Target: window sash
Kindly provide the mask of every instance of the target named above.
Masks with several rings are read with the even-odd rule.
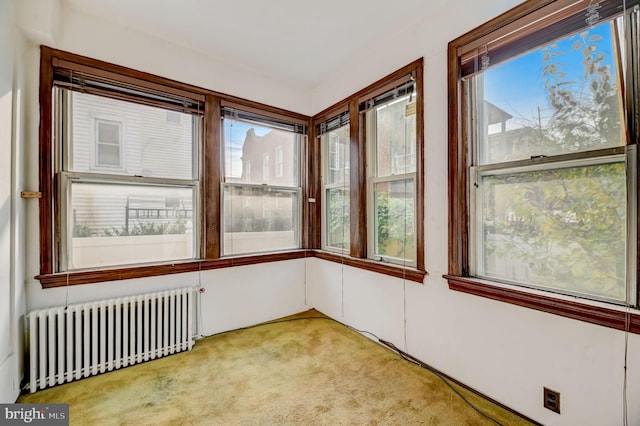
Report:
[[[407,106],[417,103],[415,92],[404,93],[400,96],[394,96],[389,99],[385,95],[381,95],[386,101],[376,105],[375,109],[368,109],[366,116],[366,135],[369,153],[368,174],[376,177],[381,176],[395,176],[399,174],[396,169],[396,166],[403,166],[399,169],[404,169],[404,172],[415,173],[416,169],[417,135],[416,130],[409,128],[417,126],[417,122],[414,114],[410,115],[406,115]],[[401,165],[395,161],[399,157],[395,151],[397,147],[391,139],[387,141],[390,154],[388,163],[384,162],[384,167],[389,170],[386,172],[380,171],[381,167],[380,139],[378,133],[378,124],[379,112],[386,108],[391,108],[396,104],[407,102],[404,106],[405,114],[403,123],[405,142],[409,142],[409,137],[413,135],[413,143],[405,147],[403,158],[410,158],[409,167],[405,164]],[[394,133],[392,127],[390,134]]]
[[[158,178],[148,178],[144,179],[135,177],[109,175],[93,173],[63,172],[58,172],[59,216],[58,222],[60,239],[59,246],[58,272],[74,271],[78,268],[72,268],[73,261],[72,254],[72,229],[74,220],[71,207],[72,197],[72,184],[88,184],[118,186],[125,188],[140,188],[189,189],[192,194],[192,212],[191,216],[192,236],[192,256],[179,259],[159,259],[149,262],[163,262],[175,260],[193,259],[199,257],[201,241],[198,237],[201,220],[200,193],[200,182],[195,180],[190,181]],[[119,266],[123,264],[108,264],[100,267],[113,267]]]
[[[469,177],[470,199],[469,270],[470,276],[519,286],[543,290],[568,295],[586,297],[593,300],[598,300],[617,304],[636,303],[636,237],[637,222],[636,205],[636,150],[635,145],[619,149],[614,153],[609,153],[613,150],[605,150],[578,158],[565,159],[536,164],[535,161],[522,161],[506,167],[488,166],[471,167]],[[482,183],[483,178],[505,176],[547,171],[551,172],[564,169],[577,169],[610,164],[625,164],[626,174],[626,191],[625,250],[625,259],[626,269],[625,273],[626,287],[623,297],[619,298],[603,296],[586,291],[570,290],[550,285],[546,286],[530,282],[513,280],[487,273],[481,265],[486,257],[483,243],[484,239],[483,196],[485,189]]]
[[[392,107],[395,103],[405,102],[404,123],[405,138],[411,134],[415,136],[412,146],[405,150],[410,154],[418,151],[417,129],[410,132],[409,125],[417,126],[417,115],[406,115],[408,101],[417,102],[415,82],[409,77],[400,84],[395,83],[394,88],[385,92],[378,92],[375,96],[360,104],[363,120],[366,124],[365,136],[367,147],[367,156],[368,160],[366,189],[367,199],[367,258],[407,266],[415,267],[417,263],[417,237],[416,233],[419,228],[415,223],[418,207],[416,203],[418,199],[416,194],[417,188],[417,162],[410,172],[394,174],[394,155],[389,155],[389,163],[384,163],[389,173],[384,173],[379,170],[380,162],[378,124],[379,109]],[[376,187],[383,183],[391,183],[401,181],[411,181],[413,188],[413,210],[410,217],[414,219],[411,241],[409,247],[413,247],[414,252],[411,258],[390,256],[378,251],[379,245],[378,207],[376,197]],[[393,141],[389,140],[389,147],[390,153],[394,151]],[[405,211],[405,219],[409,217]]]
[[[350,156],[349,145],[349,130],[348,119],[343,126],[331,126],[331,129],[318,136],[321,144],[321,156],[322,204],[323,208],[321,214],[321,247],[326,250],[336,252],[342,254],[349,254],[350,248],[350,195],[351,191],[350,184],[350,175],[346,165]],[[343,191],[345,195],[345,199],[346,220],[341,225],[347,241],[345,247],[339,247],[331,244],[332,240],[331,236],[330,195],[331,191]],[[330,176],[333,172],[339,172],[342,171],[342,181],[332,182]],[[346,139],[345,143],[346,147],[342,149],[338,132],[345,132]],[[343,170],[340,164],[340,155],[341,149],[346,157],[344,162],[345,166]],[[345,113],[340,116],[344,117]]]
[[[260,181],[246,182],[249,176],[243,171],[245,180],[239,181],[227,168],[227,163],[233,164],[231,135],[225,135],[226,124],[223,124],[222,141],[223,155],[221,159],[224,179],[221,185],[221,227],[220,236],[222,257],[229,256],[278,251],[301,248],[302,203],[301,170],[302,137],[307,127],[295,121],[290,121],[276,115],[263,115],[254,109],[242,110],[227,106],[223,106],[221,113],[223,120],[228,120],[230,124],[239,123],[287,134],[291,136],[293,163],[291,179],[284,173],[285,151],[288,151],[288,140],[280,143],[261,155],[259,150],[255,159],[262,165]],[[289,194],[292,201],[291,229],[293,233],[292,237],[271,238],[261,230],[258,223],[254,224],[252,218],[242,219],[251,223],[251,227],[257,226],[257,230],[249,231],[245,230],[233,231],[237,227],[243,228],[237,222],[239,214],[248,209],[255,215],[263,216],[262,221],[267,216],[272,219],[270,225],[276,231],[282,233],[279,229],[287,218],[281,220],[271,216],[278,213],[282,203],[279,197],[268,198],[269,193]],[[263,235],[260,241],[241,240],[250,233]],[[234,204],[238,202],[234,197],[243,197],[243,205],[238,207],[239,211],[235,211]],[[256,195],[262,193],[262,206],[257,206]],[[243,166],[250,160],[244,157]],[[287,182],[278,183],[283,177]]]
[[[510,143],[515,146],[510,138],[517,128],[507,129],[505,123],[513,119],[520,127],[533,129],[534,125],[526,123],[522,126],[523,118],[517,116],[520,110],[516,108],[510,113],[490,103],[488,99],[493,96],[500,97],[501,93],[488,83],[493,90],[485,89],[485,76],[492,70],[484,70],[468,78],[463,78],[461,85],[466,97],[466,109],[463,113],[469,115],[467,134],[470,140],[470,160],[473,165],[482,165],[506,163],[517,161],[510,159],[492,159],[490,144],[491,138],[495,144],[501,141],[506,145]],[[620,129],[616,132],[611,132],[597,143],[593,139],[591,147],[587,144],[567,147],[562,150],[550,148],[551,145],[540,146],[534,151],[511,154],[511,158],[536,158],[561,157],[588,151],[597,152],[609,147],[615,148],[632,142],[633,138],[625,129],[626,122],[632,114],[624,108],[625,86],[623,71],[617,64],[612,78],[617,92],[617,104],[609,108],[616,113],[619,119]],[[617,39],[621,24],[603,20],[597,25],[610,25],[612,58],[614,63],[620,64],[626,59],[621,57],[625,51]],[[562,57],[560,67],[570,62],[576,67],[578,53],[566,48],[567,52]],[[490,116],[504,115],[500,132],[489,133],[488,128],[490,124],[497,124],[497,118],[491,123]],[[538,124],[548,130],[553,122],[552,117],[540,118],[540,104],[538,104]],[[568,132],[570,136],[564,135],[558,139],[561,144],[577,140],[577,136]],[[592,113],[589,109],[589,98],[585,96],[577,101],[587,110],[584,114]],[[560,82],[559,88],[567,87],[572,90],[572,85],[580,84],[567,78],[567,82]],[[551,135],[541,132],[540,139],[552,141],[554,134],[552,129]],[[566,45],[576,35],[568,33],[561,38]],[[545,46],[538,46],[528,54],[539,52]],[[517,103],[518,97],[510,96],[508,100]],[[504,99],[500,99],[499,106],[509,103]],[[540,75],[539,85],[542,87],[544,76]],[[536,117],[526,117],[531,123]],[[515,61],[523,57],[509,57]],[[542,72],[536,69],[531,71],[537,73]],[[524,140],[535,138],[530,135]],[[548,90],[544,81],[545,86],[544,91]],[[577,130],[583,130],[576,125]],[[609,47],[604,44],[603,49]],[[551,96],[547,92],[544,96]]]
[[[142,261],[142,263],[162,263],[175,260],[195,259],[199,257],[201,243],[200,236],[201,211],[200,186],[200,157],[202,134],[202,117],[190,109],[178,111],[192,116],[190,159],[191,176],[187,178],[155,177],[145,177],[124,173],[124,166],[127,162],[126,139],[124,132],[125,123],[115,120],[99,112],[90,118],[89,127],[89,144],[93,159],[87,170],[78,171],[73,168],[73,142],[74,121],[71,97],[74,88],[57,84],[52,95],[54,110],[53,118],[54,134],[53,139],[57,169],[55,173],[58,184],[54,203],[58,206],[54,224],[56,231],[56,271],[61,272],[75,270],[72,249],[73,240],[72,233],[74,221],[71,210],[72,184],[120,185],[130,188],[189,188],[192,193],[192,218],[191,222],[192,256],[168,259],[162,258]],[[120,162],[118,166],[108,166],[99,163],[99,148],[100,142],[97,126],[100,121],[119,125],[119,139],[118,143]],[[170,112],[166,104],[154,102],[137,102],[132,99],[100,93],[88,92],[92,95],[110,99],[114,99],[125,104],[141,104]],[[128,262],[82,267],[78,269],[109,268],[124,265],[135,265],[141,262]]]
[[[271,185],[268,180],[281,178],[285,176],[284,171],[284,167],[285,151],[283,145],[277,145],[274,150],[274,164],[273,177],[269,166],[271,159],[270,152],[265,152],[260,156],[254,158],[261,167],[257,170],[262,174],[259,176],[255,176],[257,171],[249,169],[253,173],[245,174],[242,183],[252,185],[256,184]],[[227,119],[232,127],[236,123],[242,123],[254,126],[259,126],[266,129],[271,129],[278,132],[289,132],[292,138],[293,150],[293,167],[291,179],[290,188],[298,188],[301,186],[302,156],[302,151],[303,135],[276,127],[264,123],[244,121],[233,117]],[[223,118],[223,127],[221,144],[223,156],[220,157],[223,181],[230,183],[236,183],[240,182],[241,177],[234,176],[233,170],[233,157],[230,136],[226,135],[224,130],[225,126]],[[252,160],[244,158],[241,163],[243,167]],[[253,176],[261,181],[247,181]],[[280,173],[280,166],[283,168],[282,173]],[[277,185],[284,186],[280,181]]]
[[[492,281],[539,289],[551,292],[576,296],[618,304],[637,304],[636,270],[637,260],[635,242],[637,238],[637,205],[635,173],[635,129],[633,113],[637,99],[633,88],[637,78],[627,72],[623,77],[623,70],[617,69],[616,82],[620,99],[623,104],[626,96],[627,106],[633,106],[620,111],[620,125],[623,129],[621,137],[628,137],[618,143],[612,139],[615,146],[608,148],[595,147],[578,152],[535,156],[518,160],[504,160],[496,162],[481,161],[480,154],[481,137],[485,137],[479,115],[477,100],[484,97],[478,90],[476,79],[481,77],[483,70],[476,69],[477,73],[465,73],[463,64],[462,77],[458,80],[463,91],[462,98],[466,103],[461,110],[463,123],[466,123],[465,133],[468,156],[466,161],[469,172],[468,177],[468,221],[469,237],[466,250],[467,261],[466,270],[469,276]],[[570,167],[586,167],[596,164],[607,164],[613,161],[627,161],[626,240],[626,289],[624,295],[604,296],[584,287],[584,291],[546,286],[528,282],[525,278],[510,279],[485,273],[480,265],[484,260],[482,202],[483,187],[482,178],[490,176],[497,176],[519,173],[549,171]],[[637,26],[637,11],[628,16],[624,24],[619,20],[612,28],[612,37],[617,38],[619,29]],[[614,42],[614,54],[628,53],[638,42],[636,33],[629,44],[623,49]],[[631,70],[638,66],[630,57],[613,59],[619,63],[627,62]],[[555,39],[568,37],[572,32],[566,29],[556,34]],[[600,20],[599,24],[617,18],[612,14]],[[496,62],[508,61],[515,56],[506,56],[501,60]],[[621,88],[625,89],[625,93],[620,93]],[[491,65],[496,65],[491,57]],[[463,62],[465,58],[457,58]]]
[[[90,133],[93,132],[96,144],[91,147],[92,164],[88,164],[88,173],[95,167],[98,174],[107,172],[116,176],[124,176],[126,166],[128,162],[127,153],[128,138],[127,133],[127,123],[122,120],[118,120],[119,117],[110,113],[104,113],[100,112],[93,114],[87,111],[88,116],[91,116]],[[74,143],[73,139],[74,131],[74,121],[72,91],[65,88],[56,87],[53,92],[54,110],[53,119],[55,123],[54,140],[55,157],[59,168],[64,171],[76,172],[78,168],[74,164]],[[120,166],[107,166],[98,164],[97,141],[97,125],[98,121],[119,123],[120,129]],[[203,116],[183,111],[179,113],[189,115],[191,125],[190,162],[191,174],[190,178],[180,178],[184,180],[198,180],[201,173],[201,164],[200,160],[202,147],[203,129]],[[152,107],[161,110],[167,110],[157,105],[146,105],[142,108]],[[130,103],[135,106],[135,102],[130,102],[117,99],[118,102]],[[162,166],[168,165],[164,161],[168,159],[161,157]],[[122,108],[118,104],[115,108]],[[142,128],[142,119],[139,123]]]
[[[221,188],[222,199],[221,204],[222,225],[221,228],[221,243],[223,256],[229,256],[269,252],[274,252],[300,248],[301,240],[301,230],[302,192],[301,188],[295,188],[283,186],[278,186],[240,183],[222,183]],[[278,246],[267,246],[258,244],[257,248],[249,250],[236,249],[234,246],[234,234],[242,234],[242,231],[233,231],[234,221],[238,217],[237,214],[242,214],[242,209],[251,207],[247,205],[243,205],[240,211],[235,211],[232,204],[233,200],[226,195],[228,191],[234,189],[241,190],[248,190],[248,194],[244,196],[262,193],[262,197],[266,197],[269,193],[275,193],[290,194],[292,202],[292,221],[291,228],[293,235],[291,243]],[[263,203],[262,208],[262,215],[267,211],[273,211]],[[257,234],[270,231],[243,231]],[[276,197],[273,202],[277,202]],[[230,211],[229,215],[226,211]]]
[[[323,189],[323,193],[324,207],[322,215],[322,246],[325,250],[337,252],[343,254],[348,254],[350,249],[350,203],[349,201],[350,191],[348,186],[340,185],[326,185]],[[336,238],[332,238],[332,227],[331,222],[333,218],[331,215],[331,192],[342,192],[343,202],[339,207],[338,213],[342,222],[335,227],[341,229],[340,236]],[[343,247],[333,244],[336,240],[342,240]]]
[[[91,93],[102,97],[122,100],[143,105],[158,106],[168,111],[193,112],[202,117],[200,124],[195,156],[199,167],[194,175],[180,177],[199,179],[200,187],[209,195],[199,200],[204,206],[199,235],[202,239],[201,260],[176,264],[170,261],[161,266],[130,265],[124,268],[72,272],[70,284],[98,282],[116,279],[123,271],[132,276],[160,275],[202,268],[209,269],[230,266],[229,260],[220,259],[221,183],[225,178],[220,171],[222,141],[220,137],[221,107],[228,107],[295,124],[306,132],[312,118],[278,108],[204,89],[148,73],[42,46],[40,50],[40,74],[39,107],[41,122],[39,133],[39,181],[42,198],[39,209],[40,237],[40,274],[38,278],[46,286],[62,282],[59,266],[60,246],[60,170],[69,171],[62,154],[68,147],[61,134],[66,137],[67,131],[53,115],[61,110],[56,106],[61,100],[58,92],[65,90],[76,93]],[[305,197],[309,195],[317,170],[303,166],[312,165],[305,139],[298,136],[296,163],[298,179],[295,189],[304,188]],[[297,250],[292,252],[247,257],[253,261],[266,262],[300,254]],[[317,220],[305,202],[299,219],[307,230]],[[305,233],[301,238],[305,247],[316,247],[309,234]],[[99,175],[108,174],[104,179],[113,179],[112,170],[97,170]],[[91,78],[94,88],[80,80]],[[283,163],[285,172],[290,162],[286,159]],[[117,93],[109,93],[112,89],[125,88]],[[166,177],[172,177],[169,169]]]
[[[415,221],[417,217],[416,194],[416,173],[407,173],[407,174],[370,178],[367,182],[367,204],[368,242],[368,253],[367,257],[370,259],[384,261],[405,266],[416,266],[416,259],[417,253],[413,253],[413,259],[409,259],[405,257],[395,257],[380,253],[378,251],[379,236],[378,231],[378,217],[377,219],[378,206],[376,202],[376,188],[379,184],[399,182],[410,182],[413,188],[412,197],[413,208],[411,214],[407,215],[408,211],[405,211],[405,220],[409,217],[413,217],[414,221],[414,227],[411,240],[411,246],[415,248],[417,243],[417,239]]]

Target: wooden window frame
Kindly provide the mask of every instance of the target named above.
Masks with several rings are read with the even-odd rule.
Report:
[[[510,10],[452,41],[448,44],[448,100],[449,171],[449,271],[444,277],[452,290],[503,302],[632,333],[640,334],[640,313],[637,309],[586,300],[575,297],[563,296],[548,292],[530,290],[472,277],[469,270],[469,172],[468,153],[470,148],[467,133],[468,123],[465,106],[468,100],[463,89],[462,75],[469,75],[468,65],[478,53],[478,47],[497,39],[496,48],[505,57],[512,53],[512,47],[534,47],[536,40],[535,32],[547,26],[555,32],[562,32],[562,25],[581,25],[576,19],[563,21],[573,10],[566,9],[568,2],[564,0],[530,0]],[[508,44],[509,34],[517,29],[524,29],[517,43]],[[546,21],[542,18],[551,13],[557,13],[556,17]],[[637,126],[637,122],[630,125]]]
[[[320,161],[314,172],[314,183],[310,187],[311,193],[310,197],[315,199],[312,209],[313,227],[310,231],[310,240],[316,249],[314,255],[319,258],[416,282],[423,283],[426,274],[424,259],[424,120],[423,75],[423,58],[420,58],[381,79],[322,111],[313,117],[310,140],[318,159],[321,151],[319,139],[315,134],[318,125],[336,116],[344,111],[349,111],[350,159],[350,205],[351,209],[350,238],[350,247],[349,254],[340,254],[321,249],[321,227],[323,211],[321,204],[321,196]],[[367,259],[367,210],[366,143],[363,129],[361,125],[359,107],[362,102],[384,93],[396,87],[397,82],[410,76],[415,80],[417,100],[416,105],[416,178],[416,218],[415,222],[416,244],[416,261],[413,267]]]
[[[225,202],[232,203],[233,195],[225,196],[227,189],[246,189],[267,195],[273,191],[291,195],[292,207],[297,214],[293,217],[294,239],[296,247],[264,249],[234,253],[229,253],[224,244],[224,230],[221,234],[221,256],[246,256],[283,251],[298,250],[302,248],[301,228],[302,218],[302,177],[306,171],[301,170],[303,146],[307,138],[308,122],[288,122],[287,117],[261,114],[256,108],[249,109],[238,106],[229,107],[223,114],[222,124],[229,120],[232,126],[236,123],[240,125],[254,125],[266,129],[276,130],[291,137],[290,143],[293,149],[294,163],[293,173],[295,178],[291,183],[280,183],[276,182],[283,175],[278,175],[279,166],[284,170],[284,145],[279,144],[264,151],[260,157],[254,157],[261,166],[262,177],[260,181],[235,181],[231,176],[227,176],[226,164],[221,163],[220,168],[223,172],[222,185],[222,197],[221,220],[223,229],[232,221],[233,212],[229,217],[225,217]],[[261,196],[262,202],[261,214],[263,219],[267,213],[271,211],[271,207],[267,207],[266,199]],[[221,134],[221,146],[226,158],[228,148],[225,144],[226,137],[224,129]],[[273,201],[277,210],[281,198],[275,197]],[[246,197],[244,207],[250,204]],[[250,161],[245,159],[245,166]],[[251,113],[250,117],[242,116]],[[243,158],[248,154],[244,153]]]
[[[310,117],[286,110],[231,96],[106,62],[47,47],[41,45],[39,103],[40,107],[39,152],[40,157],[39,184],[42,197],[39,201],[40,253],[40,273],[36,277],[44,288],[121,280],[229,267],[313,256],[313,252],[302,249],[285,252],[260,254],[232,257],[221,257],[220,248],[221,215],[220,211],[221,165],[221,109],[224,104],[309,126]],[[203,212],[200,230],[200,252],[195,260],[164,262],[148,265],[119,266],[59,272],[56,268],[57,246],[60,240],[56,232],[56,221],[57,169],[54,141],[53,105],[54,69],[56,65],[103,77],[109,80],[158,92],[198,99],[204,103],[201,155],[200,197]],[[302,216],[302,229],[307,229],[308,216]],[[303,182],[310,180],[304,175]]]
[[[386,275],[422,283],[425,277],[423,254],[423,185],[422,102],[418,103],[419,164],[416,201],[420,218],[415,226],[419,239],[418,250],[419,268],[405,268],[369,260],[361,256],[351,257],[340,256],[320,250],[320,161],[320,145],[316,139],[311,117],[279,108],[205,89],[114,64],[47,47],[41,45],[39,98],[40,116],[39,139],[39,185],[42,197],[39,201],[40,255],[40,273],[35,278],[40,281],[43,288],[48,288],[124,280],[313,257],[340,263]],[[53,103],[54,69],[57,65],[83,72],[98,75],[106,79],[178,96],[196,97],[204,103],[201,155],[200,193],[202,209],[200,235],[201,240],[199,258],[193,260],[58,272],[55,266],[58,237],[55,230],[57,168],[54,142]],[[221,257],[221,130],[221,109],[227,106],[308,126],[309,134],[306,144],[301,145],[302,220],[301,225],[302,248],[290,251]],[[414,71],[417,78],[417,89],[422,99],[422,58],[353,95],[346,102],[352,115],[351,134],[358,135],[358,98],[382,87],[408,72]],[[364,211],[356,215],[357,228],[351,250],[356,255],[365,248]],[[357,136],[351,136],[351,149],[357,152],[363,148]],[[362,185],[365,180],[356,180]]]

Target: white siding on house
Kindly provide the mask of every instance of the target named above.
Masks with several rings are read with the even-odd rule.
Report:
[[[193,179],[193,138],[194,128],[192,115],[179,113],[180,123],[167,122],[165,109],[116,100],[72,91],[71,95],[72,113],[72,159],[71,170],[83,172],[112,173],[150,177]],[[96,164],[96,146],[95,123],[96,118],[121,123],[122,127],[121,139],[122,159],[121,168],[101,167]]]
[[[134,104],[116,101],[107,98],[75,92],[71,92],[72,126],[72,139],[71,143],[72,161],[70,165],[70,170],[84,172],[113,173],[133,175],[142,175],[142,135],[141,124],[142,106]],[[101,167],[97,166],[96,153],[95,119],[101,119],[122,123],[121,132],[122,168]]]
[[[142,145],[141,149],[142,165],[142,175],[149,177],[167,177],[187,179],[191,179],[194,173],[193,166],[193,144],[194,132],[193,117],[188,114],[179,113],[180,123],[166,122],[166,111],[162,109],[149,107],[143,107],[142,122]]]
[[[175,113],[180,122],[168,121],[165,109],[75,92],[70,92],[72,123],[71,158],[70,171],[192,180],[194,172],[193,149],[194,120],[190,114]],[[70,193],[71,199],[69,214],[72,220],[73,234],[84,236],[94,235],[98,236],[111,235],[127,228],[126,206],[134,208],[164,209],[174,207],[180,211],[189,210],[188,216],[192,216],[193,196],[192,191],[183,189],[164,189],[129,185],[123,186],[71,183]],[[105,120],[121,123],[121,167],[99,166],[97,159],[96,120]],[[152,213],[130,219],[129,231],[136,225],[152,223],[159,225],[169,222]]]

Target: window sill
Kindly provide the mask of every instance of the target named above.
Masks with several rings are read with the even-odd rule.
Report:
[[[422,284],[428,272],[415,269],[363,259],[353,258],[319,250],[307,250],[301,249],[292,251],[231,257],[208,260],[198,260],[148,265],[140,265],[112,268],[74,271],[50,274],[42,274],[35,277],[41,284],[42,288],[50,288],[150,277],[233,267],[311,257],[315,257],[378,273],[408,280]]]
[[[425,271],[393,264],[379,262],[368,259],[355,258],[322,250],[314,250],[314,257],[346,265],[357,268],[366,270],[423,284],[424,277],[429,274]]]
[[[157,276],[240,266],[302,258],[311,254],[304,250],[292,251],[232,257],[208,260],[197,260],[149,265],[139,265],[115,268],[74,271],[39,275],[34,278],[41,282],[42,288],[64,287],[65,286],[87,284]]]
[[[493,285],[488,282],[468,277],[463,277],[448,275],[442,276],[448,280],[449,289],[512,304],[586,322],[624,331],[626,330],[634,334],[640,334],[640,314],[637,310],[627,313],[624,307],[605,307],[600,305],[583,303],[515,289],[504,286]]]

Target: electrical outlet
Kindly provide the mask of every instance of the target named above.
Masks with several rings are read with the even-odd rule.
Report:
[[[544,387],[543,399],[543,403],[544,407],[559,414],[560,414],[560,392],[555,391]]]

